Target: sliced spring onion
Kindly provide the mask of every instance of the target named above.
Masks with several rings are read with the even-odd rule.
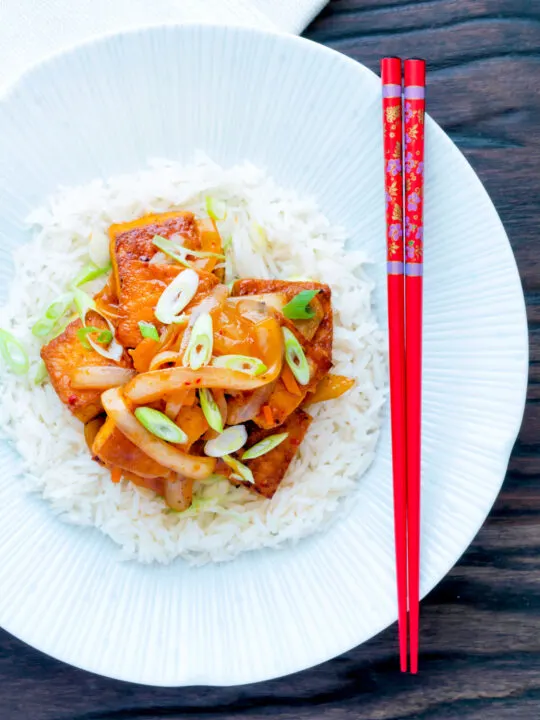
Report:
[[[189,315],[184,313],[172,319],[173,324],[182,325],[187,324],[189,320]]]
[[[186,269],[178,274],[176,278],[167,287],[162,294],[159,299],[154,312],[157,319],[164,324],[169,324],[174,322],[181,316],[179,315],[195,296],[199,283],[199,276],[193,269]]]
[[[289,433],[285,431],[285,433],[276,434],[268,437],[257,443],[243,453],[242,460],[248,460],[257,458],[271,451],[283,442],[287,438]]]
[[[208,364],[212,356],[213,342],[213,327],[211,315],[208,313],[203,313],[197,319],[192,327],[190,338],[183,358],[183,365],[197,370],[202,366]]]
[[[282,331],[285,345],[285,359],[297,381],[302,385],[308,385],[310,378],[310,369],[305,355],[301,345],[292,332],[287,327],[282,327]]]
[[[232,245],[232,235],[228,235],[222,242],[222,246],[224,251],[227,251]]]
[[[51,333],[59,320],[72,305],[74,297],[73,293],[65,293],[57,297],[47,308],[44,314],[32,327],[32,334],[37,337],[45,337]]]
[[[227,213],[227,206],[225,201],[210,196],[206,196],[206,207],[208,214],[213,220],[218,221],[222,221],[226,219]]]
[[[56,324],[56,321],[43,317],[36,321],[33,326],[31,330],[33,335],[38,338],[44,338],[51,334]]]
[[[48,375],[48,372],[45,364],[42,359],[39,363],[34,376],[34,385],[41,385]]]
[[[212,257],[220,259],[224,259],[224,255],[217,253],[192,250],[172,241],[157,235],[153,238],[152,243],[164,253],[178,262],[187,267],[191,267],[191,263],[187,259],[188,255],[198,259],[203,259]]]
[[[87,262],[71,283],[71,287],[77,287],[101,276],[107,273],[111,270],[111,265],[110,263],[102,267],[100,267],[93,262]]]
[[[201,388],[199,391],[199,396],[201,408],[206,419],[210,427],[218,433],[223,433],[223,419],[220,411],[211,391],[206,388]]]
[[[226,463],[234,472],[241,480],[254,484],[255,480],[252,471],[245,465],[243,463],[228,455],[224,455],[222,458]]]
[[[26,350],[19,340],[6,330],[0,329],[0,353],[5,363],[12,372],[19,375],[25,374],[29,368],[29,359]]]
[[[141,334],[143,338],[150,338],[157,341],[160,339],[159,334],[154,324],[149,322],[141,321],[138,324]]]
[[[77,336],[81,344],[87,349],[93,349],[88,339],[88,335],[98,333],[96,340],[99,344],[108,345],[113,340],[113,333],[109,330],[93,326],[88,326],[77,329]]]
[[[147,407],[138,407],[134,413],[138,421],[142,424],[144,428],[157,437],[168,442],[175,443],[186,443],[188,438],[185,432],[163,413],[155,409]]]
[[[102,229],[94,228],[91,235],[88,247],[88,253],[91,260],[97,267],[106,267],[110,262],[110,256],[109,237]]]
[[[259,358],[242,355],[225,355],[214,358],[212,361],[212,365],[216,367],[220,367],[243,372],[255,377],[264,373],[267,371],[267,367]]]
[[[235,425],[227,428],[217,437],[206,442],[204,450],[205,454],[211,457],[221,457],[225,455],[229,455],[239,450],[245,443],[247,439],[247,432],[244,425]]]
[[[74,298],[74,302],[78,313],[82,323],[84,324],[87,313],[91,310],[95,310],[96,306],[95,301],[85,292],[75,287],[73,291]]]
[[[289,302],[283,307],[282,312],[284,316],[292,320],[309,319],[314,318],[315,311],[308,305],[319,292],[319,290],[302,290]]]

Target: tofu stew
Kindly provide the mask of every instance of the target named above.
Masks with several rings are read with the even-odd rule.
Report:
[[[84,268],[70,290],[47,307],[33,332],[46,335],[61,315],[76,311],[59,334],[41,348],[45,370],[59,398],[84,425],[85,440],[94,460],[109,469],[112,483],[123,479],[157,493],[172,510],[185,511],[192,503],[193,483],[217,475],[269,499],[275,494],[311,423],[308,406],[342,396],[354,383],[350,378],[331,373],[333,329],[331,290],[326,284],[304,280],[275,280],[246,278],[224,285],[224,244],[214,221],[219,211],[208,198],[209,217],[197,217],[191,212],[171,212],[147,215],[127,223],[114,224],[108,229],[111,265],[101,268],[92,263]],[[82,287],[101,273],[108,273],[107,284],[92,298]]]

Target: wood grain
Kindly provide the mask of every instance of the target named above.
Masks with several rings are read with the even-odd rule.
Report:
[[[531,379],[524,422],[501,494],[488,521],[457,566],[423,603],[420,676],[401,676],[397,670],[395,628],[391,628],[367,644],[310,671],[267,683],[233,689],[191,688],[176,690],[152,689],[103,679],[53,661],[0,631],[0,719],[5,720],[155,720],[159,718],[265,718],[331,720],[532,720],[540,716],[540,391],[540,245],[538,223],[540,207],[540,0],[334,0],[306,33],[308,37],[336,48],[376,70],[381,56],[390,54],[423,56],[429,59],[429,111],[463,150],[487,188],[509,233],[526,294],[531,333]]]

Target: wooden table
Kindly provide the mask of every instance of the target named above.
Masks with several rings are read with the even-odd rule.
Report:
[[[397,672],[396,633],[394,626],[365,645],[312,670],[272,682],[233,689],[197,688],[162,690],[126,684],[97,677],[56,662],[0,631],[0,719],[7,720],[156,720],[160,718],[258,718],[354,720],[536,720],[540,713],[540,336],[540,0],[334,0],[305,34],[345,53],[377,71],[381,55],[421,56],[429,59],[429,111],[460,146],[487,187],[507,229],[517,259],[527,299],[531,333],[531,380],[525,419],[502,492],[485,526],[458,565],[422,604],[421,675],[413,677]]]

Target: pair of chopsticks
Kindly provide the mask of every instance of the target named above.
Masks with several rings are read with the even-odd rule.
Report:
[[[403,61],[392,56],[381,61],[387,240],[387,274],[391,419],[394,502],[394,512],[400,667],[402,672],[407,671],[407,651],[409,643],[411,673],[418,672],[419,611],[421,411],[422,335],[424,158],[425,60],[411,59]]]

